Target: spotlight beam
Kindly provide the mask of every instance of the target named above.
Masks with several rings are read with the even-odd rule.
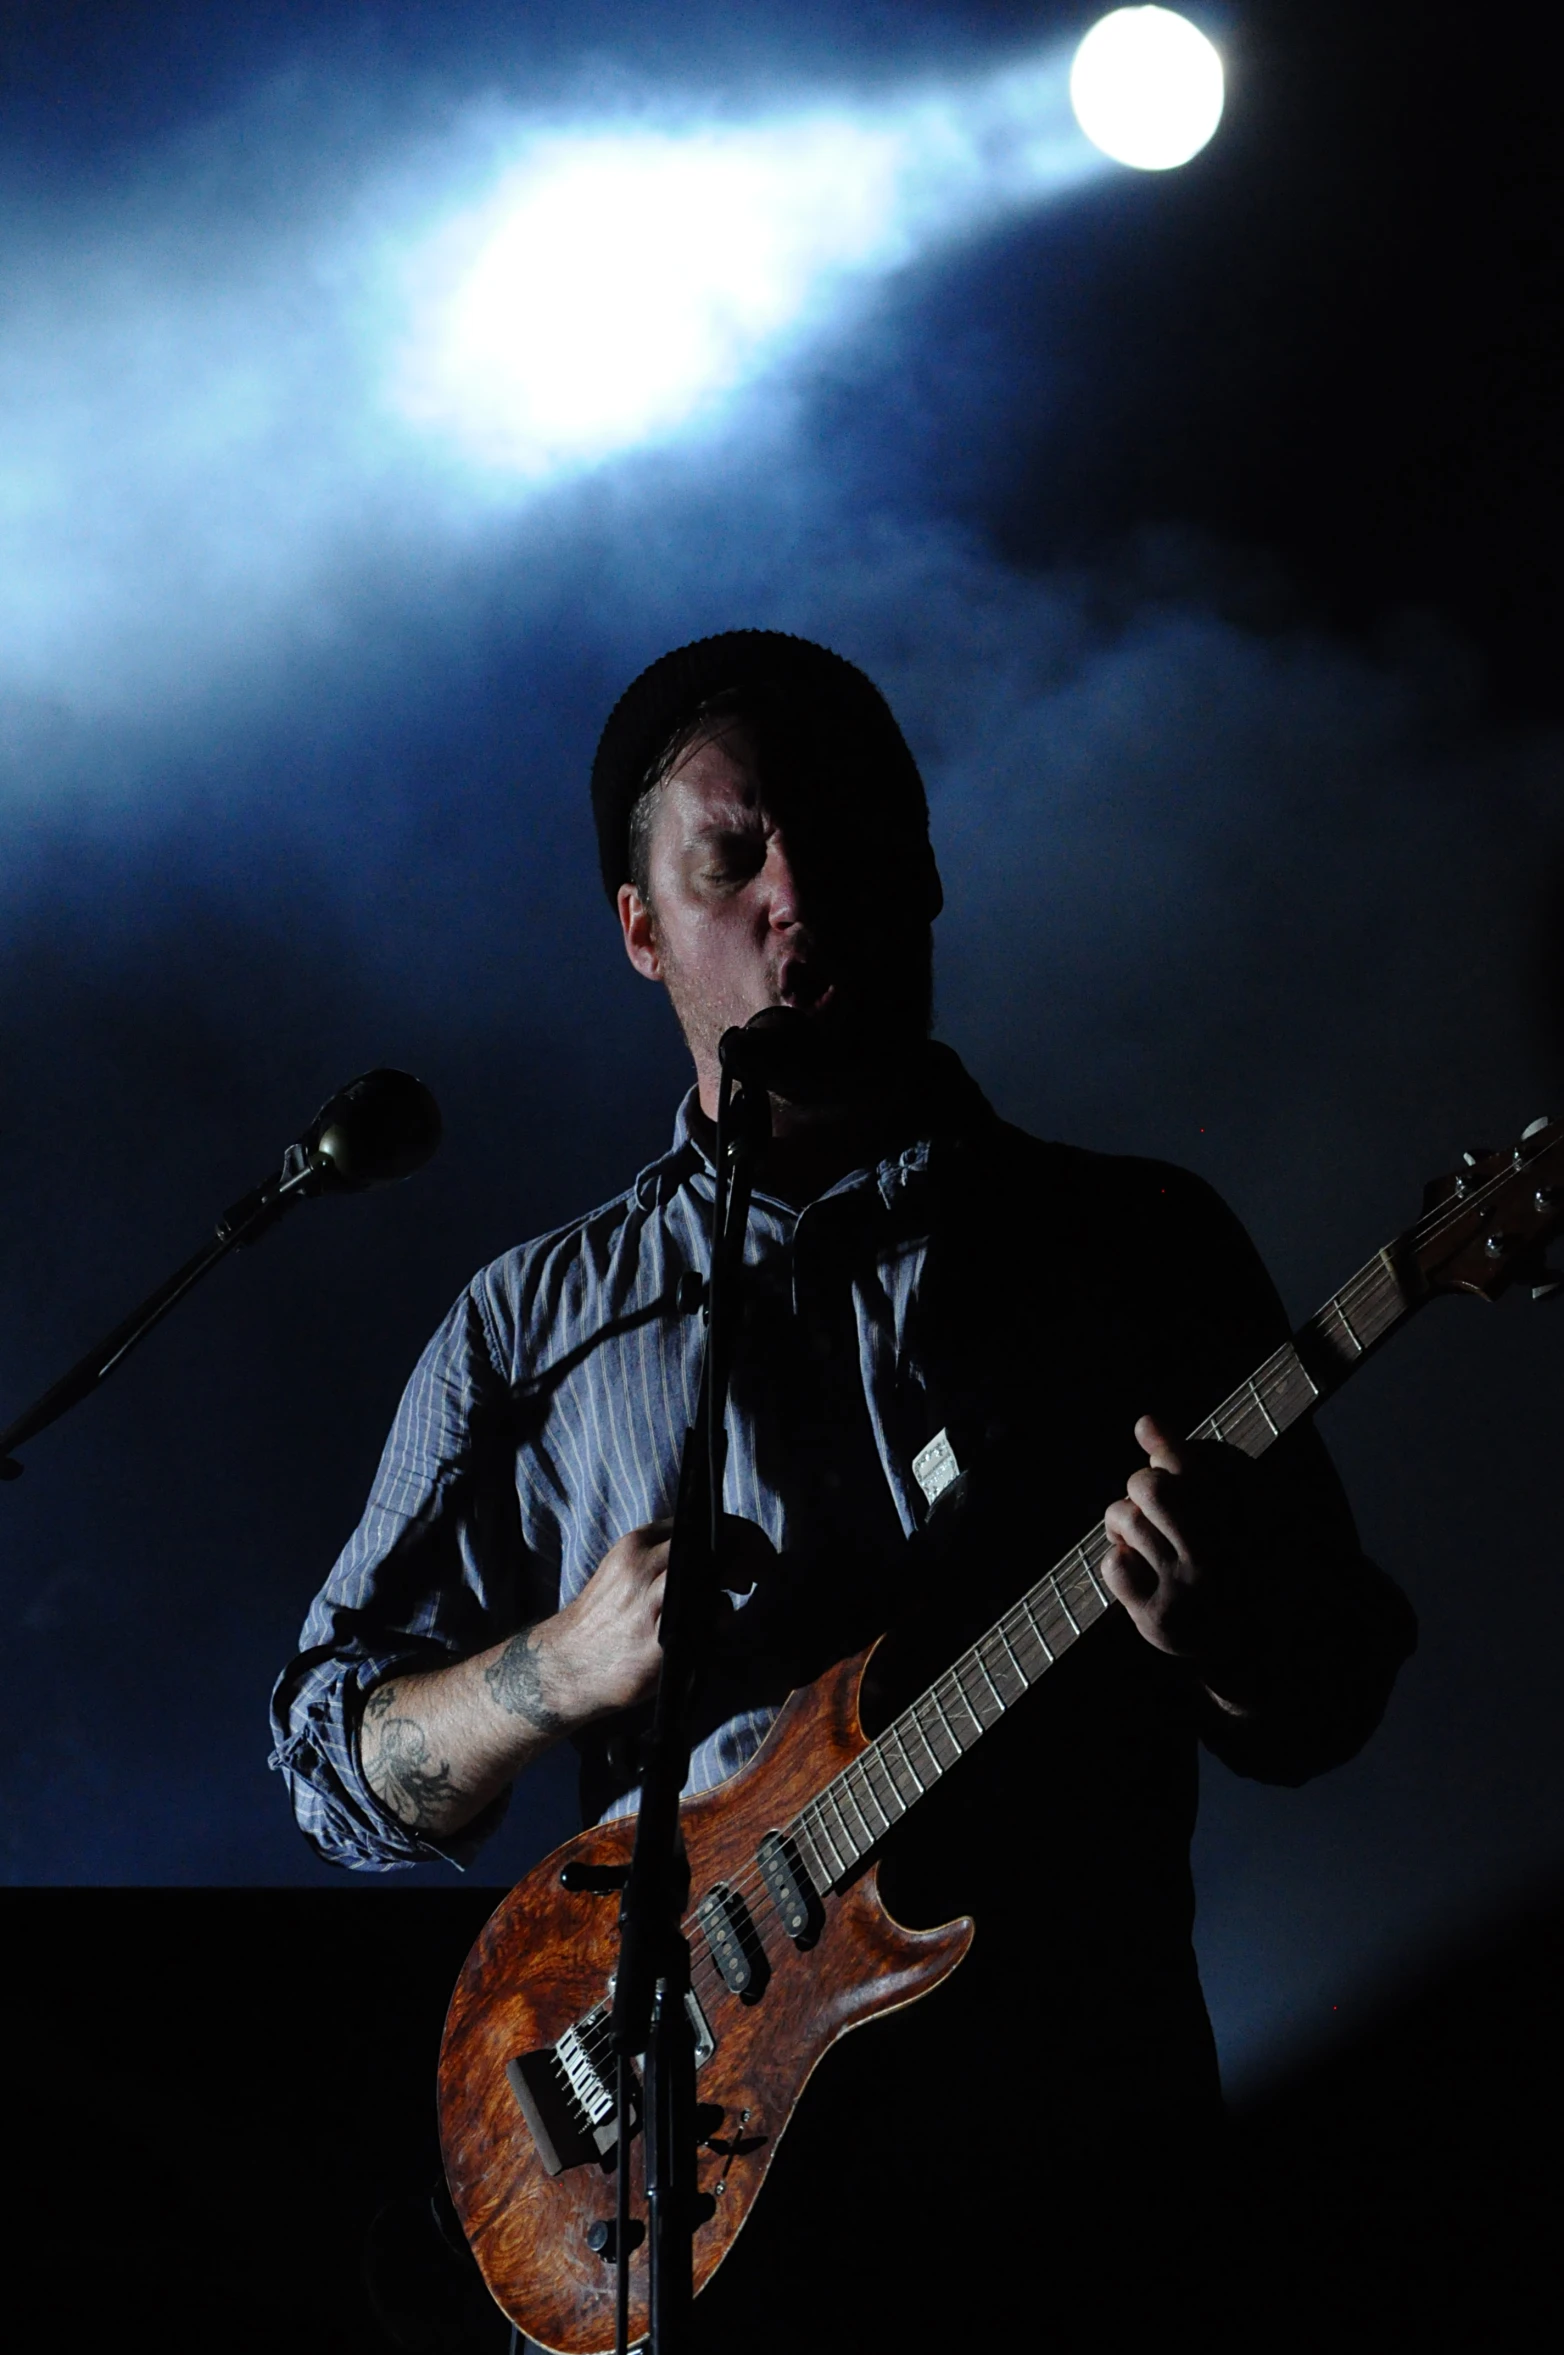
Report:
[[[394,413],[467,459],[516,481],[545,482],[708,420],[723,401],[843,315],[871,284],[923,253],[1017,209],[1077,189],[1105,168],[1071,112],[1067,60],[1056,55],[948,91],[930,88],[876,108],[824,108],[750,125],[557,129],[520,136],[517,154],[484,199],[455,211],[403,259],[397,289],[407,323],[386,396]]]

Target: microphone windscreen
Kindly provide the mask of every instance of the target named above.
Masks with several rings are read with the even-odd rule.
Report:
[[[864,1082],[863,1046],[846,1042],[809,1015],[795,1008],[775,1006],[763,1009],[744,1026],[727,1029],[719,1043],[719,1060],[737,1081],[800,1105],[829,1103],[851,1097]]]
[[[442,1119],[432,1092],[412,1074],[379,1067],[347,1083],[325,1105],[303,1141],[339,1185],[354,1191],[407,1177],[430,1160],[442,1138]]]

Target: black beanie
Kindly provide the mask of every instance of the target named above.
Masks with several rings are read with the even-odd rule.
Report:
[[[603,881],[611,903],[628,877],[629,819],[650,772],[680,727],[693,719],[707,702],[729,691],[762,684],[809,708],[833,709],[850,724],[855,740],[874,765],[878,787],[927,837],[927,799],[918,769],[886,701],[866,675],[848,660],[807,639],[776,631],[744,629],[707,637],[663,655],[634,680],[614,707],[603,730],[592,767],[591,792]]]

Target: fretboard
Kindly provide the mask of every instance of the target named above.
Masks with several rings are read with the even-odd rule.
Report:
[[[1097,1573],[1112,1544],[1100,1522],[800,1812],[786,1830],[820,1891],[840,1884],[928,1790],[978,1742],[1113,1605]],[[1419,1279],[1398,1266],[1393,1246],[1382,1251],[1188,1435],[1194,1441],[1221,1440],[1256,1458],[1343,1382],[1370,1351],[1423,1302]]]

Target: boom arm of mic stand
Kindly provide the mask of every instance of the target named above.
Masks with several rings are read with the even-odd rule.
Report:
[[[299,1200],[318,1187],[322,1173],[297,1147],[291,1149],[278,1176],[255,1188],[221,1216],[213,1240],[206,1244],[0,1433],[0,1482],[18,1479],[25,1468],[10,1452],[47,1428],[93,1392],[156,1325],[230,1250],[253,1242]]]

